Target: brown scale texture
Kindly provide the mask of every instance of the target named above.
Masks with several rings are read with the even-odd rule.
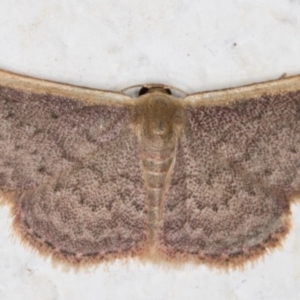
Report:
[[[260,93],[259,89],[269,90],[269,84],[256,85],[249,89],[234,89],[233,93],[221,92],[222,99],[214,104],[207,104],[201,94],[180,100],[166,94],[162,88],[153,87],[147,94],[137,99],[131,99],[124,95],[78,88],[30,79],[0,71],[0,82],[4,82],[0,89],[0,189],[4,198],[11,206],[15,229],[25,243],[29,243],[42,254],[53,256],[53,260],[79,265],[133,255],[140,258],[149,258],[160,263],[165,258],[168,262],[179,263],[187,261],[204,262],[222,267],[241,265],[246,261],[257,257],[269,249],[279,245],[290,228],[289,219],[291,201],[300,193],[300,78],[278,81],[277,93]],[[244,99],[231,100],[229,94],[233,97],[238,94]],[[212,98],[217,94],[205,93]],[[115,102],[116,98],[125,102]]]
[[[13,193],[15,220],[15,228],[32,244],[45,252],[57,253],[68,258],[82,259],[86,256],[104,256],[108,254],[136,251],[145,244],[146,234],[145,189],[139,164],[137,139],[129,128],[129,109],[125,107],[117,107],[105,105],[90,105],[80,101],[54,96],[20,92],[7,88],[2,88],[0,100],[0,186],[3,191]]]
[[[114,139],[119,135],[121,129],[128,120],[129,111],[125,108],[116,108],[103,105],[95,106],[87,105],[82,102],[52,95],[42,95],[20,91],[0,86],[0,150],[1,154],[0,187],[5,191],[20,190],[35,186],[56,176],[63,170],[71,167],[97,151],[101,143]]]
[[[161,249],[171,256],[192,254],[206,261],[218,260],[223,261],[240,256],[250,256],[264,251],[267,246],[275,245],[279,237],[288,231],[289,199],[292,195],[299,194],[300,186],[300,96],[298,92],[281,95],[249,99],[224,105],[189,107],[187,113],[189,130],[179,139],[175,165],[165,201],[162,226],[160,231]]]

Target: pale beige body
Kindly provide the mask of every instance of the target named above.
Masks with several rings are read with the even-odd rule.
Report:
[[[176,152],[176,146],[184,125],[184,111],[182,111],[179,103],[176,98],[167,94],[163,88],[152,87],[146,95],[140,97],[133,123],[133,128],[139,140],[140,158],[140,162],[148,194],[147,200],[150,237],[152,247],[151,251],[155,252],[158,239],[159,226],[162,222],[163,196],[168,184],[174,163]]]

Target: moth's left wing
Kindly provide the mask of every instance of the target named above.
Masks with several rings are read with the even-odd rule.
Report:
[[[14,227],[20,234],[24,241],[28,242],[41,252],[69,262],[77,262],[106,259],[110,257],[124,257],[145,247],[147,236],[145,189],[139,161],[137,136],[131,131],[132,99],[122,94],[81,88],[34,79],[0,71],[0,190],[7,201],[11,204],[14,218]]]
[[[85,159],[92,154],[96,152],[100,144],[115,138],[130,120],[130,98],[123,94],[93,90],[55,83],[26,77],[0,70],[0,190],[8,192],[18,190],[24,190],[38,186],[39,184],[57,176],[62,171],[70,168],[75,164]]]
[[[178,139],[178,143],[174,168],[164,202],[164,209],[160,234],[162,250],[170,256],[197,258],[213,264],[220,265],[243,262],[247,259],[263,253],[266,248],[277,245],[280,238],[286,234],[289,228],[290,200],[300,192],[300,76],[257,85],[208,93],[195,94],[186,98],[183,103],[187,117],[185,133]]]

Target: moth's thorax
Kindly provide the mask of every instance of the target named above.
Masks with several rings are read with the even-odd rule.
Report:
[[[143,132],[144,136],[150,139],[168,139],[173,134],[172,130],[173,124],[173,117],[175,113],[176,108],[170,99],[167,96],[163,95],[161,96],[153,97],[149,97],[149,98],[145,105],[145,114],[143,128]]]
[[[183,125],[178,123],[177,117],[181,110],[180,106],[177,103],[177,99],[169,95],[163,93],[159,90],[155,90],[150,93],[145,95],[140,98],[140,103],[137,109],[135,124],[137,127],[136,131],[139,138],[142,157],[151,157],[159,161],[167,158],[173,154],[177,137],[180,131],[177,129]]]

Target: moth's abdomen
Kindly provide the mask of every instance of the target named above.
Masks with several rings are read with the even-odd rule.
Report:
[[[140,154],[141,164],[143,169],[144,177],[147,189],[148,197],[148,209],[150,233],[150,241],[155,243],[158,224],[161,216],[161,203],[166,185],[169,173],[174,159],[175,147],[175,138],[173,138],[168,141],[160,146],[154,145],[148,140],[143,140],[140,146]]]
[[[153,189],[160,189],[164,187],[165,183],[165,179],[169,170],[173,160],[174,154],[175,143],[173,142],[163,146],[163,148],[159,148],[151,147],[151,144],[147,143],[147,142],[142,145],[141,154],[142,164],[144,171],[146,183],[148,188]]]

